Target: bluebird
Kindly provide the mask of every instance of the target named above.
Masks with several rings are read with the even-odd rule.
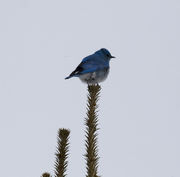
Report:
[[[115,57],[111,55],[111,54],[107,49],[103,48],[99,50],[95,52],[95,53],[84,58],[82,61],[72,73],[67,77],[64,79],[68,79],[74,77],[79,77],[80,80],[88,84],[97,84],[105,80],[107,77],[109,73],[109,67],[110,69],[109,63],[112,58],[116,58]]]

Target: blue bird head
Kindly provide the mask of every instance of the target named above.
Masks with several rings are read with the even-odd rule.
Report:
[[[110,60],[111,58],[115,58],[115,57],[111,55],[111,54],[107,49],[103,48],[98,51],[106,57],[106,58]]]

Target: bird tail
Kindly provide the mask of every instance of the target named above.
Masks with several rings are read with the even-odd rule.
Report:
[[[69,79],[73,76],[69,76],[64,79]]]
[[[70,79],[72,77],[77,76],[77,71],[76,70],[74,71],[67,77],[64,79]]]
[[[80,73],[83,69],[82,67],[78,66],[69,76],[64,79],[68,79],[72,77],[78,77]]]

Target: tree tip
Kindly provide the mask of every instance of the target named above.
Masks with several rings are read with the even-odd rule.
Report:
[[[60,128],[58,132],[59,136],[59,137],[63,138],[67,138],[69,136],[70,132],[70,130],[68,129],[61,128],[61,130]]]
[[[49,173],[45,172],[46,173],[43,173],[41,177],[51,177]]]

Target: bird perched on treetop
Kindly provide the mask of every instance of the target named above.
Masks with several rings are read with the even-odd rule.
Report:
[[[86,83],[89,84],[97,84],[100,82],[104,81],[107,77],[109,73],[109,67],[110,69],[109,63],[112,58],[116,58],[115,57],[111,55],[111,54],[107,49],[103,48],[99,50],[95,52],[95,53],[84,58],[82,61],[72,73],[67,77],[64,79],[68,79],[72,77],[79,77],[81,81]]]

